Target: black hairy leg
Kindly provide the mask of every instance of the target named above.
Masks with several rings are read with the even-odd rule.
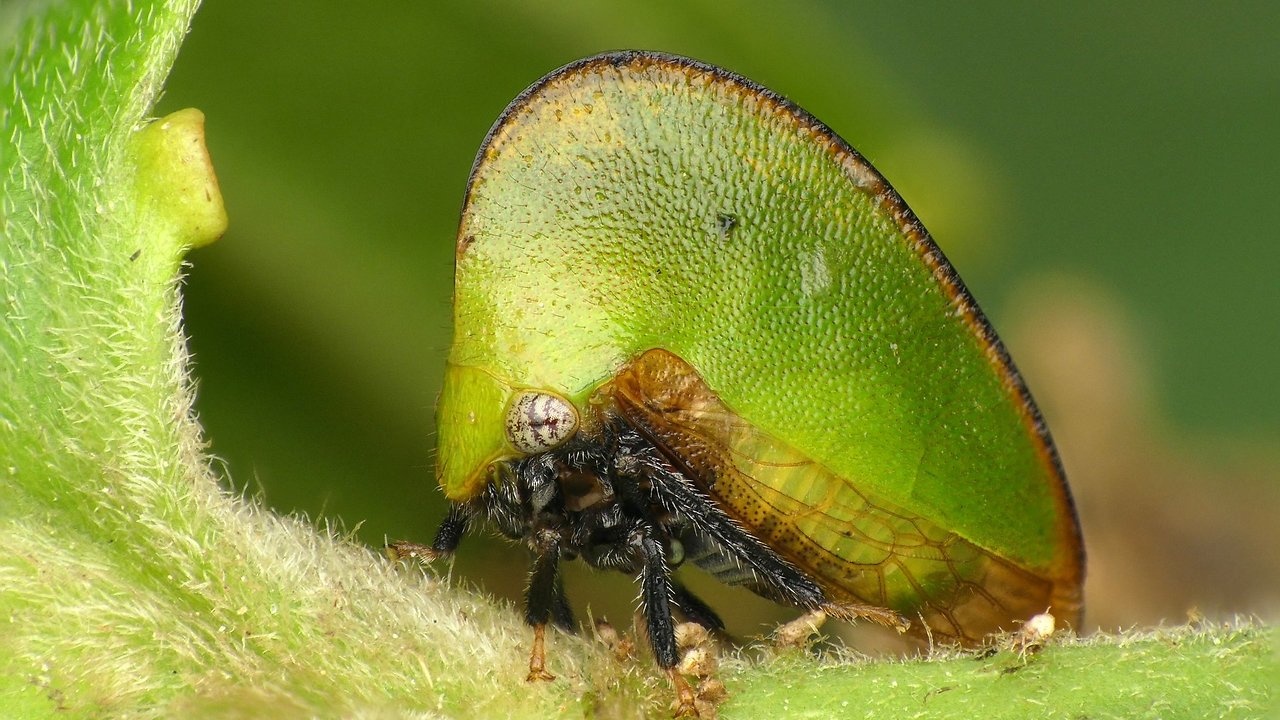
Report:
[[[724,622],[712,608],[700,598],[695,595],[682,584],[673,580],[673,598],[676,606],[688,621],[696,623],[709,630],[719,632],[726,630]]]
[[[394,561],[409,559],[426,562],[451,556],[457,549],[468,527],[472,513],[466,505],[455,504],[450,506],[448,513],[438,529],[431,545],[425,545],[404,541],[394,541],[384,546],[384,552]]]
[[[873,605],[831,602],[813,579],[780,556],[719,509],[707,495],[678,470],[643,436],[631,429],[620,436],[630,447],[629,461],[642,466],[641,474],[650,480],[653,498],[672,514],[684,516],[692,530],[711,539],[721,551],[752,570],[753,581],[748,585],[756,593],[773,600],[811,611],[819,611],[841,620],[867,619],[903,632],[910,622],[894,611]]]

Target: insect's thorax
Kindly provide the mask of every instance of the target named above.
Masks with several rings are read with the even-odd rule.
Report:
[[[518,460],[508,461],[496,468],[495,479],[473,505],[476,513],[489,519],[504,536],[527,543],[536,553],[553,541],[563,559],[580,558],[593,567],[631,573],[638,570],[641,543],[647,536],[662,544],[670,568],[690,560],[726,584],[752,584],[753,573],[702,529],[695,517],[690,517],[655,492],[651,474],[660,471],[667,478],[679,472],[666,460],[659,448],[620,419],[606,416],[600,420],[597,433],[583,434],[559,448]],[[682,481],[693,485],[697,480],[681,476]]]
[[[560,447],[520,459],[502,462],[495,469],[494,480],[477,500],[477,509],[507,537],[527,542],[536,550],[548,543],[555,543],[562,558],[580,557],[595,567],[633,571],[636,559],[630,549],[638,542],[636,535],[648,519],[666,520],[669,515],[650,496],[650,485],[642,478],[625,471],[636,464],[637,437],[620,444],[616,425],[611,424],[592,434],[582,434]],[[663,542],[670,547],[664,532]]]

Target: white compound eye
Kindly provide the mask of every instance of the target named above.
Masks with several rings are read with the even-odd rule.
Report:
[[[505,426],[507,440],[517,450],[526,454],[541,453],[560,445],[571,437],[578,427],[578,415],[576,409],[571,403],[557,395],[539,391],[523,391],[513,398],[507,412]]]

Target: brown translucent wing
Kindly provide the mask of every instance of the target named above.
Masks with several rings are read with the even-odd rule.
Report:
[[[1054,604],[1054,583],[985,550],[918,515],[861,489],[855,478],[839,477],[777,438],[763,432],[725,406],[691,366],[672,353],[657,348],[640,356],[602,389],[615,411],[653,440],[726,514],[817,581],[832,601],[875,605],[895,610],[913,621],[913,631],[921,635],[931,632],[935,640],[975,644],[992,631],[1013,629],[1020,622]],[[1055,607],[1053,611],[1070,625],[1077,620],[1078,607]]]

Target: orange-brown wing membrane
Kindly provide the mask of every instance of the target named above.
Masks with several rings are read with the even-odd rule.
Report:
[[[861,490],[857,478],[839,477],[783,442],[764,433],[726,407],[692,367],[670,352],[658,349],[645,352],[602,389],[614,409],[658,444],[727,514],[793,564],[814,578],[833,601],[869,604],[890,608],[913,620],[923,620],[936,639],[975,644],[992,631],[1013,629],[1017,623],[1055,604],[1052,612],[1069,624],[1076,622],[1079,606],[1063,602],[1052,581],[1020,567],[911,512]],[[914,630],[922,635],[926,630],[915,622]]]

